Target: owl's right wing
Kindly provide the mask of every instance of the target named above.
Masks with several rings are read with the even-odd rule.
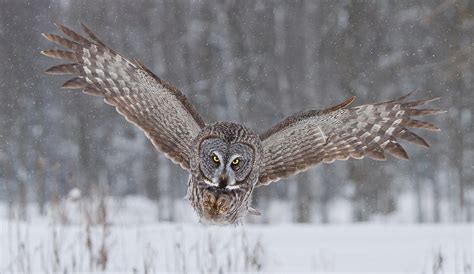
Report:
[[[56,49],[43,50],[42,54],[49,57],[67,60],[72,63],[58,65],[50,68],[46,72],[52,74],[72,74],[76,76],[63,84],[63,88],[81,89],[88,94],[104,97],[105,102],[115,107],[127,120],[140,128],[151,141],[155,147],[173,161],[185,169],[189,169],[190,152],[194,139],[205,125],[203,120],[189,101],[176,87],[160,79],[139,62],[129,60],[112,50],[103,43],[86,27],[82,25],[83,29],[88,36],[86,38],[59,24],[57,28],[65,34],[67,38],[52,34],[42,34],[45,38],[70,50],[68,51]]]
[[[264,158],[259,179],[258,186],[266,185],[306,170],[320,162],[331,163],[336,160],[346,160],[350,157],[360,159],[366,156],[378,160],[384,160],[386,151],[399,159],[408,159],[408,155],[396,139],[403,139],[421,146],[428,147],[428,143],[423,139],[407,129],[407,127],[420,128],[432,131],[440,130],[432,124],[412,119],[412,116],[429,115],[445,112],[437,109],[417,109],[413,107],[439,99],[438,98],[411,102],[401,102],[412,93],[396,100],[380,103],[363,105],[352,108],[347,107],[353,102],[354,97],[338,105],[321,111],[313,110],[290,116],[276,125],[260,136],[263,144]]]

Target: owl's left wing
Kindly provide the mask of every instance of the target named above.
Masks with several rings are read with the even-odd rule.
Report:
[[[194,139],[205,125],[203,120],[189,101],[176,87],[160,79],[138,61],[127,59],[104,44],[86,27],[82,25],[84,31],[88,37],[84,37],[66,27],[58,25],[59,30],[63,32],[66,37],[50,34],[43,34],[45,38],[70,50],[51,49],[42,51],[45,56],[71,61],[70,63],[62,64],[49,68],[46,72],[52,74],[71,74],[75,76],[63,84],[63,88],[81,89],[88,94],[103,97],[106,103],[111,105],[130,122],[139,127],[151,141],[155,147],[173,161],[185,169],[189,169],[189,155]]]
[[[412,93],[410,93],[398,99],[374,104],[367,104],[351,108],[347,107],[354,101],[354,97],[336,106],[320,111],[314,110],[296,114],[287,118],[274,126],[260,136],[263,143],[264,159],[259,179],[258,186],[266,185],[306,170],[319,162],[330,163],[336,160],[346,160],[350,157],[360,159],[365,156],[378,160],[385,160],[385,151],[400,159],[408,159],[408,155],[397,140],[402,139],[424,147],[430,147],[424,139],[407,129],[408,127],[425,129],[431,131],[439,131],[438,127],[430,123],[413,119],[412,116],[431,115],[445,112],[437,109],[418,109],[414,107],[440,99],[438,98],[408,102],[401,102]]]

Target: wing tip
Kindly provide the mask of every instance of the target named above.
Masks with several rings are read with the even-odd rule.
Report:
[[[45,70],[44,69],[44,73],[54,75],[59,75],[63,74],[62,72],[58,72],[57,68],[58,67],[54,66],[49,68]]]
[[[407,98],[419,90],[415,88],[415,89],[412,90],[406,94],[401,96],[401,97],[395,100],[396,101],[401,101]]]
[[[61,64],[53,66],[45,70],[45,73],[50,74],[56,75],[67,74],[77,74],[80,72],[76,63],[67,63],[65,64]]]
[[[366,151],[366,156],[374,160],[379,161],[384,161],[386,160],[386,156],[384,151],[383,150],[375,149],[371,149]]]
[[[50,33],[46,33],[44,32],[40,34],[46,39],[50,41],[54,41],[52,39],[52,34]]]
[[[430,148],[431,146],[427,141],[422,138],[421,139],[422,142],[418,143],[414,143],[422,147],[426,148]]]
[[[83,21],[79,21],[79,23],[82,29],[87,32],[87,31],[91,31],[90,30],[87,26]]]
[[[105,47],[107,47],[104,42],[100,41],[102,40],[97,37],[97,36],[86,24],[81,21],[79,21],[79,25],[80,24],[83,31],[88,35],[91,40],[98,45]]]
[[[441,129],[437,126],[431,123],[425,122],[425,125],[427,126],[423,127],[422,128],[429,131],[436,132],[441,131]]]
[[[355,96],[353,96],[349,98],[344,102],[347,102],[346,106],[345,104],[344,107],[348,106],[353,103],[356,99],[357,97]]]
[[[63,84],[61,87],[61,88],[66,89],[74,89],[85,88],[87,84],[83,78],[79,77],[75,77],[75,78],[70,79],[63,83]]]
[[[331,112],[344,108],[348,107],[350,105],[355,101],[356,97],[357,96],[353,96],[338,104],[325,109],[320,112],[321,114],[325,114]]]
[[[400,150],[402,151],[398,151],[394,153],[392,152],[390,152],[392,156],[393,155],[396,158],[402,160],[408,161],[410,158],[406,151],[404,150]]]
[[[441,114],[449,112],[447,111],[449,110],[439,109],[437,113],[435,114]]]

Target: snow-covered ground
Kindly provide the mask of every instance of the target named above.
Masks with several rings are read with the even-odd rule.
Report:
[[[111,207],[104,212],[89,203],[81,208],[81,214],[71,203],[60,205],[60,214],[50,214],[46,217],[32,216],[28,222],[10,221],[2,212],[0,223],[0,273],[19,272],[49,273],[54,272],[120,272],[153,273],[160,272],[187,273],[191,272],[206,273],[219,273],[257,271],[272,273],[278,272],[381,273],[472,273],[473,251],[473,224],[384,224],[380,223],[321,225],[297,225],[293,224],[259,225],[248,224],[238,227],[209,227],[190,222],[184,223],[157,223],[152,216],[156,211],[142,211],[147,207],[144,202],[139,200],[121,205],[119,212]],[[106,216],[107,223],[100,220],[100,216]]]
[[[249,225],[237,228],[225,227],[207,227],[189,224],[166,224],[115,226],[104,230],[100,227],[91,228],[88,232],[86,227],[68,226],[33,225],[24,223],[16,224],[1,222],[0,239],[2,244],[0,260],[0,273],[13,271],[42,272],[98,271],[104,268],[108,271],[143,272],[147,269],[149,273],[166,271],[183,273],[196,271],[206,273],[220,270],[235,271],[294,272],[298,271],[362,273],[433,273],[432,269],[437,264],[441,264],[442,273],[471,273],[463,270],[472,264],[473,232],[471,225],[375,225],[368,224],[356,225],[281,225],[263,226]],[[102,254],[108,258],[101,259]]]

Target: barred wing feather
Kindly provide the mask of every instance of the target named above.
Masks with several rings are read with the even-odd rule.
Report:
[[[140,128],[152,142],[155,147],[174,162],[180,164],[182,168],[189,169],[189,153],[194,139],[205,124],[195,109],[184,95],[175,87],[156,76],[141,63],[129,60],[108,47],[98,39],[95,34],[82,24],[82,28],[88,37],[84,37],[70,29],[61,25],[56,26],[66,37],[52,34],[42,34],[45,38],[66,48],[68,50],[54,49],[43,50],[42,54],[49,57],[65,60],[70,63],[57,65],[45,70],[51,74],[71,74],[75,76],[63,84],[63,88],[81,89],[88,94],[104,97],[105,102],[115,107],[127,120]]]
[[[425,140],[406,128],[420,128],[431,131],[439,130],[436,126],[430,123],[413,119],[413,116],[430,115],[445,112],[437,109],[416,109],[417,106],[434,101],[440,98],[408,102],[402,102],[410,93],[398,99],[375,104],[369,104],[348,108],[355,98],[351,98],[336,106],[320,111],[313,110],[291,116],[282,121],[261,135],[264,149],[264,160],[258,185],[264,185],[306,170],[320,162],[331,163],[336,160],[346,160],[351,157],[357,159],[367,157],[378,160],[385,160],[385,152],[401,159],[408,159],[408,154],[398,142],[399,138],[424,147],[430,146]]]

